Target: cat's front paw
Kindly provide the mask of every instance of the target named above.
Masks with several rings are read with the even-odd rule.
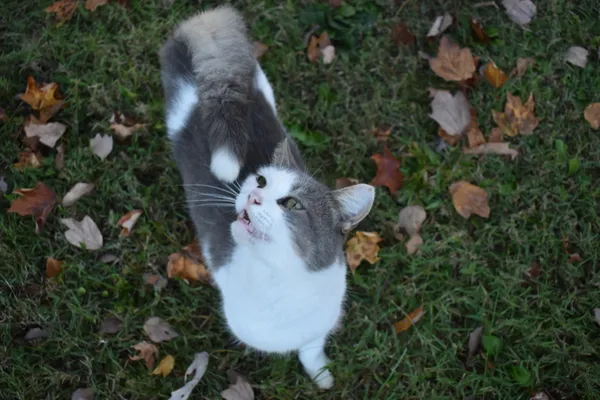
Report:
[[[313,378],[317,386],[321,389],[330,389],[333,387],[334,383],[334,379],[332,375],[329,370],[325,369],[324,369],[318,375]]]
[[[226,148],[223,147],[216,150],[213,154],[211,159],[210,170],[218,179],[227,183],[232,183],[238,177],[241,167],[240,163],[234,154]]]

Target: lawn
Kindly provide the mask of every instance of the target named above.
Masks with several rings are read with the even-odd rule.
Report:
[[[77,182],[96,182],[96,190],[70,207],[56,206],[39,235],[32,218],[0,212],[0,399],[63,399],[82,386],[93,388],[96,399],[165,399],[182,384],[185,371],[196,352],[210,352],[209,369],[190,398],[217,399],[228,385],[227,370],[234,369],[249,378],[258,399],[528,399],[541,390],[554,399],[600,399],[600,329],[594,320],[594,308],[600,307],[600,212],[600,135],[582,118],[585,106],[600,99],[598,3],[594,0],[537,0],[538,14],[527,28],[520,27],[494,6],[473,7],[474,1],[409,0],[405,1],[348,0],[343,8],[331,9],[326,2],[258,0],[234,2],[249,21],[253,38],[270,46],[260,61],[275,90],[279,115],[298,139],[310,170],[331,185],[341,176],[370,182],[377,170],[370,156],[383,150],[371,131],[381,123],[393,127],[387,146],[400,161],[405,183],[395,196],[378,187],[375,208],[358,230],[378,232],[384,239],[377,264],[363,263],[349,278],[347,312],[342,329],[331,339],[328,348],[337,385],[330,392],[319,392],[304,374],[295,357],[270,357],[244,350],[226,331],[215,287],[172,279],[160,294],[142,280],[144,272],[166,274],[167,257],[192,241],[194,235],[165,133],[157,51],[176,22],[215,1],[154,1],[131,0],[129,9],[114,2],[89,13],[81,3],[70,20],[60,24],[44,10],[52,1],[4,0],[0,6],[0,105],[8,116],[0,125],[0,171],[10,190],[0,198],[0,208],[9,209],[13,188],[33,187],[41,180],[61,197]],[[507,93],[535,96],[535,115],[542,120],[532,135],[506,138],[520,153],[516,159],[493,155],[478,158],[462,154],[461,144],[439,151],[437,124],[431,119],[427,87],[456,90],[458,86],[436,76],[417,50],[435,55],[439,40],[425,40],[433,19],[447,11],[458,18],[446,33],[456,42],[509,73],[519,57],[534,57],[537,64],[497,90],[483,79],[467,95],[485,135],[495,126],[491,110],[503,111]],[[31,109],[16,96],[24,91],[29,74],[41,82],[56,82],[69,105],[52,119],[66,124],[64,170],[55,169],[56,150],[46,150],[42,167],[19,170],[13,167],[24,147],[22,126]],[[151,376],[142,361],[130,361],[131,347],[145,338],[142,325],[151,316],[163,317],[181,336],[159,345],[161,355],[175,356],[175,369],[168,377]],[[90,153],[89,142],[97,133],[111,134],[108,119],[117,109],[149,125],[115,147],[104,161]],[[429,213],[421,232],[424,242],[419,253],[409,257],[392,229],[402,206],[421,204]],[[462,179],[482,187],[489,194],[490,217],[464,219],[454,210],[448,186]],[[90,215],[105,237],[103,249],[89,252],[67,243],[60,218]],[[303,36],[314,22],[328,31],[337,52],[333,64],[309,63]],[[586,69],[565,63],[561,56],[573,44],[591,49]],[[399,46],[390,39],[392,26],[403,21],[417,38],[415,46]],[[130,237],[122,237],[116,221],[132,209],[144,210]],[[425,315],[407,331],[396,334],[392,324],[422,304]],[[482,326],[486,346],[466,364],[469,333]],[[474,40],[467,19],[476,16],[493,38],[488,45]],[[99,325],[111,315],[124,321],[117,335],[99,334]],[[44,277],[47,256],[64,261],[62,273],[48,280]],[[34,326],[50,331],[47,338],[27,342],[23,335]],[[537,261],[540,276],[525,280],[526,271]],[[107,265],[99,259],[109,252],[119,259]]]

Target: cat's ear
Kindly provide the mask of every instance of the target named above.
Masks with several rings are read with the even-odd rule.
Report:
[[[295,159],[292,148],[293,144],[289,138],[286,138],[278,144],[273,154],[272,164],[275,166],[293,169],[302,170],[302,169]]]
[[[363,219],[367,216],[371,209],[374,201],[375,193],[374,187],[366,184],[359,184],[348,187],[332,191],[338,202],[340,207],[341,217],[341,228],[344,233],[346,233],[352,229]]]

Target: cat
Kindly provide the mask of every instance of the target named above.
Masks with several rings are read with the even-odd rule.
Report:
[[[330,362],[324,351],[327,338],[341,320],[346,289],[346,267],[343,246],[347,233],[368,215],[374,200],[374,188],[364,183],[333,191],[307,173],[299,149],[278,118],[273,90],[255,57],[243,18],[236,10],[227,5],[194,16],[182,22],[163,46],[160,53],[167,131],[172,144],[173,155],[183,181],[190,215],[194,222],[203,255],[222,297],[222,306],[229,330],[240,342],[260,351],[275,353],[297,352],[304,369],[320,389],[332,388],[334,380],[326,365]]]

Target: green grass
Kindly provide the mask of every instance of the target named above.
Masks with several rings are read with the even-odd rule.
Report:
[[[380,232],[385,238],[377,265],[362,264],[350,281],[344,328],[333,337],[328,348],[337,382],[332,392],[318,392],[304,374],[296,358],[268,357],[243,350],[226,331],[215,288],[172,281],[160,295],[142,283],[143,272],[164,272],[168,256],[193,240],[193,233],[183,205],[183,191],[165,138],[157,50],[174,24],[199,8],[197,1],[176,0],[171,8],[158,1],[131,0],[131,10],[111,3],[90,14],[81,4],[72,19],[59,26],[35,1],[5,0],[1,6],[0,100],[9,120],[0,124],[0,173],[12,187],[32,187],[40,179],[62,196],[77,181],[96,181],[98,189],[69,208],[56,207],[41,235],[35,235],[33,219],[0,212],[0,399],[68,398],[77,387],[93,387],[97,399],[164,399],[184,382],[182,377],[195,352],[210,352],[210,367],[191,398],[216,399],[227,384],[226,370],[234,368],[250,378],[259,399],[454,399],[472,396],[483,399],[526,399],[543,389],[559,400],[600,397],[600,335],[591,310],[600,305],[600,213],[600,136],[583,120],[583,108],[600,99],[598,4],[595,0],[538,0],[538,15],[528,29],[522,29],[493,7],[473,8],[471,1],[409,1],[402,10],[390,1],[350,1],[353,7],[335,11],[336,23],[323,17],[327,2],[257,0],[236,2],[250,23],[253,37],[271,46],[261,63],[275,88],[279,112],[286,124],[302,132],[327,137],[325,146],[315,139],[302,147],[310,168],[331,185],[336,177],[348,176],[369,182],[376,169],[369,155],[381,150],[369,131],[381,122],[394,126],[388,146],[401,161],[406,183],[396,198],[379,188],[375,208],[359,229]],[[435,154],[437,125],[429,118],[428,87],[455,88],[435,75],[417,54],[417,48],[434,55],[436,44],[423,39],[435,15],[447,10],[460,17],[448,33],[457,42],[509,72],[519,57],[536,57],[536,67],[497,90],[483,81],[468,96],[486,133],[494,126],[490,110],[502,110],[507,91],[526,97],[532,91],[541,122],[532,136],[511,138],[522,154],[514,161],[492,156],[478,159],[462,155],[459,147]],[[51,151],[43,168],[21,172],[11,168],[23,146],[20,128],[29,109],[14,96],[23,91],[29,73],[41,81],[57,81],[70,106],[54,118],[67,125],[65,170],[55,171]],[[130,347],[145,338],[141,326],[149,316],[162,316],[182,335],[160,346],[161,356],[172,354],[176,358],[175,372],[166,378],[150,376],[142,362],[129,362]],[[87,144],[96,133],[109,133],[108,118],[116,109],[134,115],[151,126],[128,143],[118,145],[104,162],[91,155]],[[420,254],[408,257],[390,229],[402,205],[421,204],[429,210],[422,232],[425,243]],[[454,211],[448,191],[449,184],[464,179],[483,187],[490,195],[491,217],[464,220]],[[105,246],[100,252],[87,252],[67,244],[59,218],[91,216],[104,234]],[[304,54],[303,33],[314,22],[325,23],[338,50],[335,62],[329,66],[309,64]],[[466,367],[468,333],[479,326],[502,341],[502,347],[486,361],[479,355]],[[418,38],[418,47],[396,47],[390,39],[391,27],[402,20]],[[593,50],[585,70],[564,63],[560,56],[572,44]],[[489,46],[479,45],[471,38],[467,18],[472,14],[497,36]],[[120,238],[116,219],[132,208],[144,210],[132,236]],[[425,316],[406,332],[396,335],[391,324],[422,303]],[[125,321],[122,329],[114,338],[97,334],[102,319],[114,314]],[[62,274],[46,282],[43,261],[50,256],[66,261]],[[51,329],[50,337],[35,343],[24,342],[23,334],[32,325]],[[530,286],[522,286],[524,273],[535,260],[542,265],[542,273]],[[581,254],[581,262],[568,263],[562,240],[567,237],[571,252]],[[111,266],[99,262],[101,254],[116,253],[120,260]],[[9,208],[9,195],[0,199],[2,209]]]

